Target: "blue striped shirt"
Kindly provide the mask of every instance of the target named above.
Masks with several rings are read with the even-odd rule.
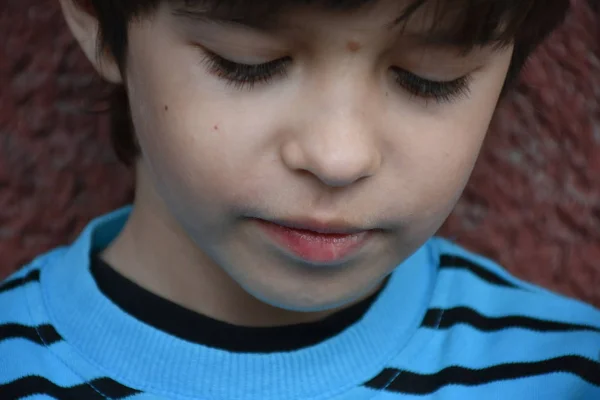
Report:
[[[73,244],[40,256],[0,285],[0,399],[129,399],[276,400],[341,399],[347,400],[450,399],[600,399],[600,312],[590,306],[518,280],[494,263],[441,238],[433,238],[397,268],[361,318],[333,336],[301,348],[271,352],[234,351],[195,342],[149,325],[116,305],[99,287],[90,268],[90,255],[109,244],[123,226],[130,210],[126,208],[94,220]]]

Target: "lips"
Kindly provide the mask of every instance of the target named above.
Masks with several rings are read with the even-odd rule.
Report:
[[[261,230],[274,242],[280,247],[305,261],[315,264],[325,264],[338,263],[347,259],[358,252],[368,241],[371,236],[372,230],[364,230],[348,227],[316,223],[278,223],[262,220],[258,220]]]

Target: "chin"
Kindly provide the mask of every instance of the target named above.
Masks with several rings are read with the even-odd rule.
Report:
[[[262,302],[276,308],[292,312],[307,313],[321,313],[329,311],[334,311],[349,306],[365,297],[375,289],[371,287],[368,287],[362,290],[351,290],[354,288],[350,288],[344,293],[335,293],[325,290],[320,292],[324,295],[320,296],[308,290],[298,293],[255,293],[249,291],[249,293]]]

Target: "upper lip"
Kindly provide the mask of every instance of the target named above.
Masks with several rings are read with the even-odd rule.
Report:
[[[361,233],[371,230],[366,228],[357,227],[341,221],[322,221],[310,219],[292,219],[288,220],[268,220],[267,222],[279,225],[288,228],[309,231],[324,234],[346,234],[348,235]]]

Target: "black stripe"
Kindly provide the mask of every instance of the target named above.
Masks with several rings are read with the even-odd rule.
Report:
[[[576,356],[566,356],[537,362],[500,364],[481,369],[474,369],[458,366],[449,367],[432,374],[420,374],[408,371],[392,369],[386,369],[364,385],[370,388],[408,394],[415,394],[420,395],[433,393],[448,385],[475,386],[500,381],[509,380],[562,372],[573,374],[593,385],[600,386],[600,364],[584,357]]]
[[[133,389],[108,378],[100,378],[102,379],[97,379],[91,382],[91,385],[102,393],[107,397],[117,400],[117,399],[121,399],[141,393],[141,391]]]
[[[0,285],[0,293],[6,292],[17,288],[25,285],[31,282],[39,281],[40,277],[40,270],[36,269],[30,272],[22,278],[18,278],[7,281]]]
[[[27,376],[0,386],[0,399],[8,399],[15,400],[38,394],[39,395],[47,395],[58,400],[70,400],[74,399],[97,400],[105,400],[109,398],[113,400],[120,400],[139,393],[139,391],[129,388],[107,378],[103,378],[71,387],[61,387],[45,378],[38,376]]]
[[[314,322],[287,326],[260,328],[235,326],[191,311],[156,295],[141,287],[120,274],[97,254],[92,256],[90,270],[100,290],[116,305],[135,318],[161,331],[169,333],[186,341],[231,352],[252,353],[268,353],[293,351],[320,343],[338,334],[361,319],[378,297],[389,281],[389,275],[379,290],[361,301],[324,319]]]
[[[52,325],[46,324],[37,326],[29,326],[11,323],[9,324],[4,324],[0,325],[0,342],[6,340],[16,338],[22,338],[41,345],[49,345],[62,340],[62,338]]]
[[[458,324],[466,324],[485,332],[497,331],[512,328],[521,328],[541,332],[565,332],[588,331],[600,333],[600,328],[588,325],[566,323],[546,320],[522,316],[513,316],[493,317],[485,316],[470,308],[466,307],[459,307],[450,309],[430,309],[426,314],[422,326],[437,329],[446,329]],[[441,312],[442,318],[438,318]]]
[[[440,269],[447,269],[451,268],[458,269],[465,269],[476,275],[480,278],[492,284],[511,288],[522,289],[522,288],[500,276],[492,272],[486,268],[467,259],[456,255],[442,255],[440,258]]]

